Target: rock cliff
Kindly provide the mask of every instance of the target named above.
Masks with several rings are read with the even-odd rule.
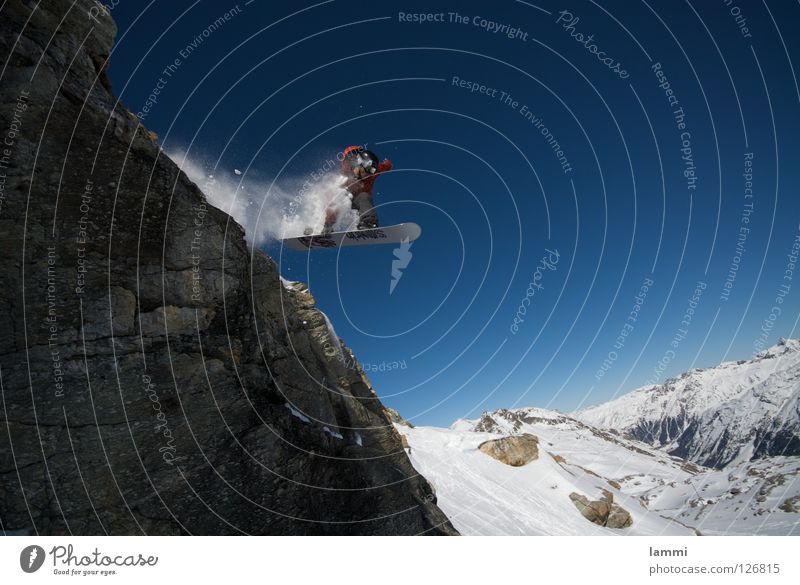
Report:
[[[0,291],[0,378],[2,393],[0,448],[0,529],[10,532],[50,534],[455,534],[426,481],[413,470],[381,403],[347,348],[334,336],[304,285],[282,281],[271,258],[247,248],[242,229],[226,214],[210,206],[201,191],[160,150],[151,134],[113,97],[105,70],[116,30],[113,21],[88,0],[11,1],[4,4],[0,18],[0,56],[5,64],[0,85],[0,232],[4,286]]]

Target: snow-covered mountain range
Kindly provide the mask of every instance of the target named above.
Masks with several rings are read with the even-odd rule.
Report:
[[[768,456],[800,456],[800,340],[783,340],[778,344],[760,353],[751,360],[725,363],[713,368],[693,370],[659,385],[646,386],[606,403],[581,410],[573,414],[575,418],[599,428],[614,430],[680,457],[708,467],[722,468],[732,463]]]
[[[457,420],[450,428],[414,427],[395,416],[395,427],[403,437],[413,465],[435,488],[439,506],[462,534],[623,534],[646,535],[736,534],[800,534],[800,451],[798,445],[798,388],[800,384],[800,341],[783,341],[749,361],[728,363],[706,370],[694,370],[660,385],[643,388],[602,405],[568,414],[538,408],[504,409],[484,414],[477,420]]]

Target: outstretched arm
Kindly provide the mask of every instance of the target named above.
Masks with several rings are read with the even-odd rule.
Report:
[[[380,173],[391,170],[392,168],[392,164],[390,160],[388,159],[383,159],[385,160],[378,164],[377,171],[379,173]]]

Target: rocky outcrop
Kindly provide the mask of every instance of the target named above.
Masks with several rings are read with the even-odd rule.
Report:
[[[392,408],[386,407],[385,411],[388,418],[392,423],[404,426],[411,428],[415,428],[413,424],[403,418],[396,410]]]
[[[4,286],[0,292],[0,379],[2,386],[0,461],[0,516],[2,530],[46,534],[454,534],[454,529],[436,505],[431,486],[413,469],[379,400],[348,348],[335,338],[307,289],[298,283],[282,285],[274,262],[260,251],[247,249],[242,229],[224,213],[210,206],[199,188],[161,153],[152,136],[110,93],[105,71],[115,32],[113,20],[101,10],[90,20],[91,0],[55,0],[39,3],[11,0],[4,4],[0,21],[0,55],[7,64],[0,87],[0,132],[9,139],[1,152],[0,237]]]
[[[800,494],[786,499],[779,507],[782,511],[789,513],[800,513]]]
[[[606,520],[605,526],[609,528],[626,528],[632,525],[633,521],[630,513],[617,504],[612,504],[609,514]]]
[[[523,466],[532,461],[538,459],[538,438],[531,434],[526,433],[519,435],[511,436],[487,441],[479,445],[479,450],[507,465],[515,467]]]
[[[587,497],[574,492],[569,495],[570,499],[581,514],[588,520],[600,526],[611,528],[625,528],[634,524],[630,513],[617,504],[613,502],[613,493],[603,490],[604,498],[601,500],[590,501]]]

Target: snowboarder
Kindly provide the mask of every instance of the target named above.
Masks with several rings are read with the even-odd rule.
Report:
[[[380,162],[374,153],[360,146],[349,146],[342,152],[341,173],[346,179],[344,186],[352,196],[352,208],[359,212],[358,230],[371,229],[379,227],[377,215],[374,208],[373,193],[374,184],[378,175],[392,168],[392,163],[387,158]],[[337,219],[335,213],[330,210],[326,213],[325,227],[323,233],[330,233]]]

